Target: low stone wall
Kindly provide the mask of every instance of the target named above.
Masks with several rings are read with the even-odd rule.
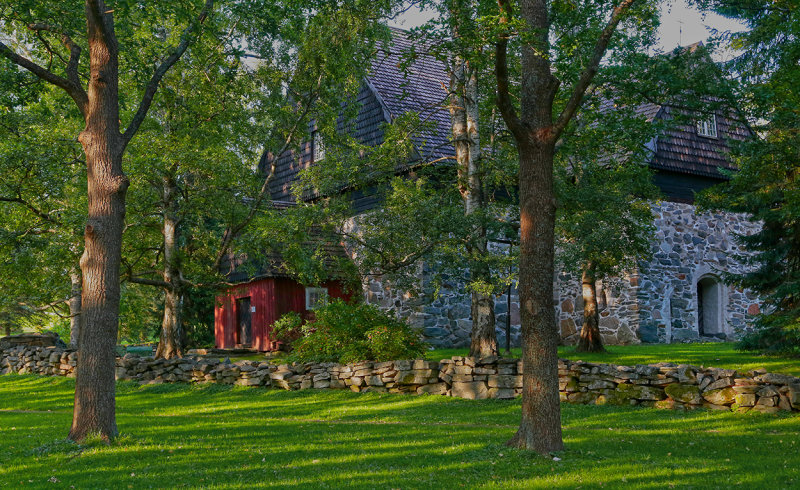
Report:
[[[178,382],[191,383],[216,383],[271,387],[287,390],[310,389],[347,389],[357,392],[381,392],[443,395],[471,399],[510,399],[522,394],[522,364],[518,359],[457,357],[434,362],[419,359],[382,362],[366,362],[344,365],[331,363],[281,364],[254,361],[222,362],[215,359],[189,358],[166,360],[128,354],[116,360],[116,377],[120,380],[131,380],[146,384]],[[559,385],[561,400],[570,403],[629,405],[677,409],[707,408],[743,412],[754,410],[762,412],[800,411],[800,378],[757,370],[746,374],[731,370],[664,363],[653,365],[619,366],[561,359],[559,363]],[[55,347],[8,346],[0,350],[0,374],[36,374],[74,377],[77,360],[76,352]]]

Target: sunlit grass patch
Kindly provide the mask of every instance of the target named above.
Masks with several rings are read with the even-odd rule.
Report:
[[[480,400],[474,401],[435,396],[417,396],[308,390],[293,392],[214,385],[154,385],[118,384],[118,424],[122,435],[112,444],[76,444],[64,441],[70,424],[73,383],[68,379],[27,376],[0,376],[0,453],[0,487],[11,488],[181,488],[496,488],[611,487],[659,488],[670,487],[719,488],[742,484],[760,488],[787,488],[799,485],[796,469],[800,463],[800,416],[741,415],[708,411],[678,412],[603,406],[562,405],[565,447],[558,462],[504,446],[519,424],[519,401]]]

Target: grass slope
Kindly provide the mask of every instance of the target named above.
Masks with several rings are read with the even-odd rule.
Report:
[[[623,346],[607,346],[607,353],[576,353],[573,346],[559,346],[559,357],[575,360],[623,365],[650,364],[665,361],[746,371],[762,367],[771,372],[800,376],[800,359],[775,356],[767,356],[756,353],[736,351],[733,343],[691,343],[687,344],[650,344]],[[438,360],[455,356],[466,356],[469,349],[440,349],[427,352],[428,360]],[[518,358],[521,354],[521,349],[512,349],[512,355]]]
[[[604,487],[664,488],[669,487],[720,488],[740,484],[755,488],[789,488],[800,484],[800,416],[741,415],[704,411],[686,413],[619,407],[562,405],[566,449],[556,462],[504,447],[519,421],[519,401],[472,401],[433,396],[413,396],[323,391],[292,392],[213,385],[118,385],[118,421],[122,437],[109,448],[100,444],[76,445],[62,441],[70,425],[73,383],[71,379],[0,375],[0,488],[161,488],[165,487],[244,488],[506,488]]]

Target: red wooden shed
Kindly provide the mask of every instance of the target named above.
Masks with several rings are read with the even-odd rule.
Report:
[[[275,277],[259,279],[233,287],[216,298],[215,309],[215,343],[218,348],[253,348],[260,351],[277,350],[281,345],[271,336],[272,326],[283,314],[294,311],[307,316],[310,307],[322,297],[349,299],[350,295],[346,292],[343,284],[338,281],[326,282],[316,287],[306,287],[290,278]]]

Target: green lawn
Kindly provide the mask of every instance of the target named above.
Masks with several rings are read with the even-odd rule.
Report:
[[[156,385],[140,387],[131,383],[118,384],[118,421],[122,437],[110,448],[97,443],[81,446],[62,442],[71,421],[72,379],[9,375],[0,377],[0,488],[133,488],[194,487],[217,488],[510,488],[605,487],[664,488],[668,487],[721,488],[739,484],[752,488],[788,488],[800,485],[800,415],[740,415],[708,411],[676,412],[620,407],[563,405],[564,438],[567,448],[556,462],[503,446],[514,432],[519,416],[519,401],[472,401],[442,397],[352,393],[341,391],[313,391],[291,392],[212,385]]]
[[[624,346],[607,346],[608,353],[598,354],[575,353],[573,346],[559,346],[559,356],[567,359],[623,365],[648,364],[667,361],[672,362],[745,371],[763,367],[770,372],[789,374],[800,377],[800,358],[792,358],[773,356],[764,356],[757,353],[736,351],[733,343],[690,343],[688,344],[651,344]],[[429,360],[437,360],[454,356],[466,356],[469,349],[439,349],[428,352],[427,356]],[[521,353],[520,349],[512,349],[512,356],[519,357]]]

